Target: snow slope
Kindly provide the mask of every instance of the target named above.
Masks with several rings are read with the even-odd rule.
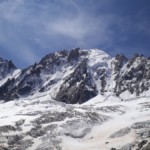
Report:
[[[125,135],[120,135],[124,133],[118,133],[119,136],[117,138],[117,133],[115,138],[111,138],[110,136],[116,132],[122,129],[129,128],[131,128],[132,125],[137,122],[142,122],[147,121],[149,122],[149,126],[146,130],[147,134],[149,132],[150,122],[150,107],[147,107],[150,105],[149,98],[140,98],[135,100],[123,102],[113,102],[111,105],[107,100],[103,103],[95,104],[97,105],[93,107],[102,107],[107,106],[105,107],[114,106],[121,106],[125,108],[125,112],[122,114],[114,114],[107,112],[106,114],[112,117],[111,118],[111,119],[101,125],[97,125],[92,128],[92,130],[85,138],[81,139],[76,139],[65,137],[63,140],[63,150],[77,150],[75,149],[82,150],[100,150],[98,149],[105,150],[109,150],[114,147],[115,148],[120,149],[126,145],[135,144],[135,147],[133,145],[133,150],[136,146],[139,137],[137,135],[137,130],[132,128],[129,134],[127,130]],[[143,105],[145,105],[146,103],[146,108],[143,109]],[[147,140],[150,141],[149,137],[147,137]],[[144,139],[142,138],[139,140],[141,141]],[[130,146],[126,148],[128,150]]]
[[[132,146],[132,149],[136,149],[141,141],[145,140],[149,141],[150,117],[150,105],[149,98],[142,98],[134,99],[126,101],[122,101],[112,96],[105,98],[99,95],[93,99],[86,103],[81,105],[71,105],[58,102],[51,100],[49,95],[45,95],[45,96],[33,98],[32,101],[30,99],[26,100],[13,101],[5,103],[0,103],[0,126],[1,136],[0,143],[1,147],[7,147],[13,150],[17,147],[24,150],[45,150],[49,149],[56,150],[60,149],[65,150],[109,150],[112,148],[120,149],[124,147],[127,150]],[[16,135],[18,135],[19,143],[16,140]],[[11,128],[7,126],[10,124]],[[142,123],[139,126],[138,123]]]

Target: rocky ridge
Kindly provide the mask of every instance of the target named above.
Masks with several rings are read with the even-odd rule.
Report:
[[[111,58],[108,54],[100,50],[95,49],[87,50],[81,50],[77,48],[69,51],[64,50],[59,52],[56,52],[46,55],[40,62],[30,66],[27,68],[22,70],[18,77],[9,79],[5,83],[0,86],[0,99],[7,101],[20,98],[34,95],[38,93],[46,93],[50,94],[52,98],[58,101],[74,104],[77,103],[83,103],[87,101],[91,98],[99,94],[106,96],[114,94],[124,100],[125,95],[129,95],[134,98],[148,93],[150,85],[150,59],[143,56],[135,55],[131,59],[127,59],[123,54],[118,54],[115,58]],[[10,62],[8,62],[5,70],[1,69],[1,77],[5,78],[5,77],[11,70],[16,69],[14,65]],[[0,68],[5,68],[1,64]]]

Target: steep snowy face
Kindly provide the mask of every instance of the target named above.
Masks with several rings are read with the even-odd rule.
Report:
[[[1,93],[0,95],[1,99],[10,100],[16,98],[23,97],[40,93],[46,92],[50,94],[52,98],[62,102],[71,103],[82,103],[97,95],[99,93],[104,93],[105,86],[108,72],[110,74],[110,61],[111,59],[109,55],[102,51],[97,49],[85,50],[81,50],[77,48],[70,51],[66,51],[66,50],[58,52],[52,53],[46,56],[37,64],[35,64],[23,70],[18,78],[9,81],[0,89]]]
[[[96,67],[94,68],[99,67],[106,68],[110,67],[108,64],[108,60],[109,62],[111,58],[108,54],[101,50],[97,49],[91,49],[89,50],[82,50],[82,52],[87,52],[88,54],[86,58],[88,59],[88,65],[91,67]]]

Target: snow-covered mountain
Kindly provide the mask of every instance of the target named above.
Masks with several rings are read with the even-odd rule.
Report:
[[[150,59],[143,56],[135,55],[130,59],[126,58],[123,54],[118,54],[114,59],[103,51],[97,49],[83,50],[77,48],[67,52],[66,50],[53,53],[46,56],[38,63],[36,63],[23,70],[16,69],[12,62],[1,59],[0,62],[0,71],[1,73],[0,86],[0,150],[150,150],[150,64]]]
[[[132,59],[128,59],[123,55],[118,55],[114,58],[112,58],[107,54],[103,51],[97,49],[83,50],[77,48],[70,51],[63,51],[52,53],[44,57],[40,62],[33,65],[21,71],[21,72],[17,77],[9,79],[4,85],[0,87],[0,99],[7,101],[39,94],[44,95],[42,94],[46,93],[50,94],[52,99],[63,102],[72,104],[79,103],[83,103],[94,97],[99,94],[106,96],[112,95],[114,94],[122,99],[128,99],[127,94],[130,98],[134,98],[140,96],[149,94],[150,80],[150,59],[143,56],[135,55]]]

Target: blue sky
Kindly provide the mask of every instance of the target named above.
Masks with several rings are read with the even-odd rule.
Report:
[[[123,53],[130,57],[135,53],[142,53],[147,56],[150,56],[150,1],[148,0],[77,0],[0,0],[0,57],[12,60],[18,67],[23,68],[41,59],[45,55],[54,51],[66,49],[71,49],[75,47],[86,48],[99,48],[114,56],[118,53]]]

